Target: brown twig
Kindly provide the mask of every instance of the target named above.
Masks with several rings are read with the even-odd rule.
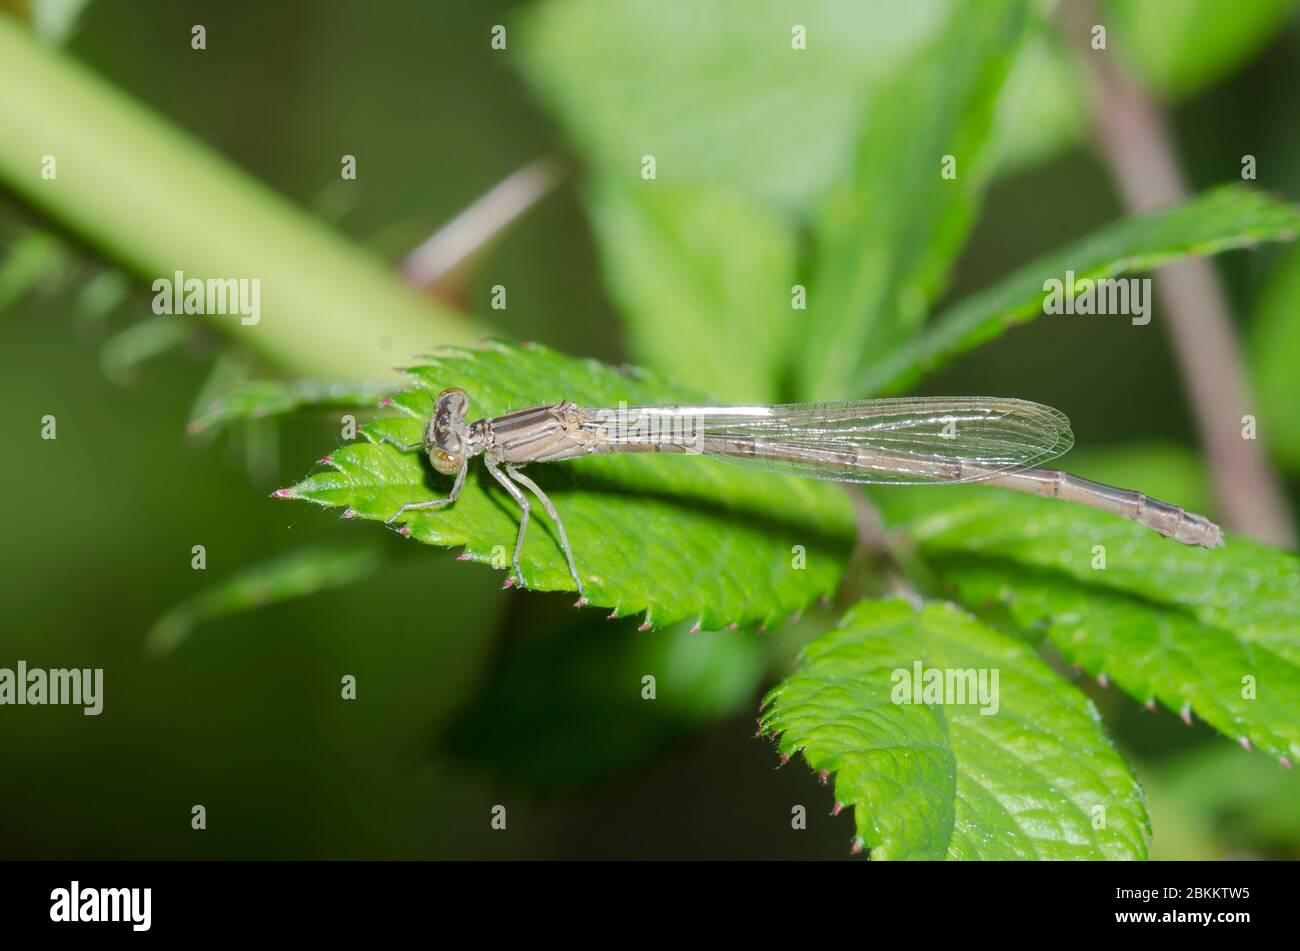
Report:
[[[542,157],[519,169],[496,185],[409,253],[401,263],[402,275],[409,284],[441,296],[456,296],[468,268],[511,225],[559,184],[563,177],[557,162]]]
[[[1168,331],[1208,461],[1213,489],[1223,520],[1230,528],[1274,544],[1290,547],[1295,545],[1292,516],[1276,478],[1257,442],[1243,438],[1242,426],[1250,404],[1244,368],[1223,289],[1209,263],[1191,258],[1159,268],[1154,277],[1164,302]],[[1093,0],[1065,0],[1060,6],[1060,24],[1088,77],[1091,122],[1097,146],[1128,211],[1137,214],[1178,202],[1187,197],[1187,189],[1161,112],[1123,68],[1113,50],[1094,50],[1091,45],[1093,27],[1104,23]]]
[[[840,484],[852,502],[856,529],[856,542],[835,600],[837,610],[842,611],[867,595],[903,598],[918,608],[924,601],[924,596],[904,570],[897,555],[895,540],[889,534],[878,511],[867,498],[859,485]]]

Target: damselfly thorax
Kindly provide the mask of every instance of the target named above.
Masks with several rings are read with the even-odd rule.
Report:
[[[402,505],[389,520],[390,524],[408,512],[453,503],[460,493],[470,460],[482,454],[486,468],[520,506],[522,514],[507,586],[522,579],[519,560],[531,506],[520,485],[536,496],[552,519],[580,596],[583,586],[564,528],[551,500],[520,468],[528,464],[562,461],[592,454],[653,452],[699,454],[771,472],[848,483],[941,484],[976,482],[1082,504],[1137,522],[1179,542],[1213,548],[1224,544],[1221,529],[1204,517],[1147,496],[1039,466],[1074,445],[1068,419],[1056,409],[1027,401],[998,398],[908,398],[844,402],[738,406],[686,406],[590,408],[568,401],[530,407],[467,423],[469,400],[464,391],[454,387],[439,394],[422,443],[401,449],[424,448],[438,473],[456,476],[448,497]]]

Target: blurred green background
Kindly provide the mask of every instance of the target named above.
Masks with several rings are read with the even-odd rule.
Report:
[[[9,407],[0,489],[9,503],[5,524],[0,665],[105,667],[105,713],[85,718],[77,708],[0,708],[0,857],[846,857],[853,826],[849,817],[830,818],[831,794],[797,762],[779,770],[769,743],[752,738],[758,699],[800,640],[825,628],[831,616],[815,611],[799,626],[766,635],[637,633],[631,624],[572,614],[567,597],[499,591],[499,574],[308,508],[268,499],[338,441],[335,418],[313,418],[206,443],[186,438],[185,424],[218,350],[213,340],[195,339],[112,380],[100,367],[103,342],[149,313],[143,287],[101,314],[85,300],[105,265],[13,194],[0,199],[0,239],[14,296],[0,278],[0,375]],[[493,24],[515,26],[524,3],[215,3],[89,2],[65,46],[72,56],[357,243],[393,262],[506,175],[542,155],[577,155],[525,81],[517,58],[487,49]],[[925,381],[925,392],[1014,395],[1064,408],[1074,423],[1080,454],[1203,499],[1198,473],[1184,463],[1195,436],[1158,314],[1151,332],[1132,333],[1124,321],[1036,321]],[[1289,773],[1167,713],[1148,713],[1119,693],[1084,684],[1148,788],[1156,857],[1300,856],[1300,783]],[[464,303],[484,327],[615,362],[630,358],[617,309],[609,300],[580,194],[572,179],[519,221],[477,266]],[[1223,63],[1206,49],[1204,74],[1180,78],[1170,117],[1193,192],[1234,178],[1244,151],[1257,155],[1261,188],[1300,196],[1300,25],[1283,4],[1264,30]],[[1124,214],[1102,167],[1073,139],[1042,128],[1050,144],[1003,168],[957,268],[949,299],[983,287],[1042,253]],[[370,541],[386,556],[369,581],[206,624],[174,654],[148,655],[143,638],[164,611],[218,579],[297,547]],[[1284,247],[1216,259],[1246,338],[1267,288],[1300,271],[1296,250]],[[60,239],[32,287],[15,279],[12,250],[34,232]],[[666,685],[657,704],[639,701],[639,679],[651,671]],[[340,186],[337,156],[359,155],[359,181]],[[207,26],[208,50],[196,56],[188,44],[192,23]],[[490,286],[509,287],[507,311],[489,309]],[[58,416],[58,440],[37,439],[43,415]],[[508,806],[508,831],[489,828],[493,805]],[[340,700],[342,675],[358,678],[358,700]],[[207,807],[207,831],[190,830],[190,807]],[[791,830],[790,808],[808,807],[808,830]],[[194,544],[207,547],[207,571],[190,569]],[[1288,496],[1300,502],[1293,468]]]

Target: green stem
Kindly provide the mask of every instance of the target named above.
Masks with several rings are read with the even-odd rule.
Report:
[[[257,278],[260,282],[260,321],[244,325],[237,316],[205,317],[240,342],[291,371],[331,378],[369,378],[436,345],[466,343],[485,333],[473,320],[416,295],[382,262],[369,256],[274,192],[128,97],[65,55],[40,44],[12,19],[0,14],[0,182],[150,284],[180,271],[188,278]],[[56,178],[44,178],[45,156],[55,158]],[[341,157],[322,156],[322,168],[338,168]],[[148,319],[186,320],[194,317],[150,315]]]

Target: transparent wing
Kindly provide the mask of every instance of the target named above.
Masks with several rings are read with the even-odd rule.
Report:
[[[909,398],[830,403],[807,403],[764,406],[697,406],[643,407],[588,411],[611,451],[695,451],[747,467],[826,480],[862,483],[926,484],[980,481],[1010,470],[1035,467],[1067,451],[1074,443],[1068,419],[1059,411],[1039,404],[1012,398]]]

